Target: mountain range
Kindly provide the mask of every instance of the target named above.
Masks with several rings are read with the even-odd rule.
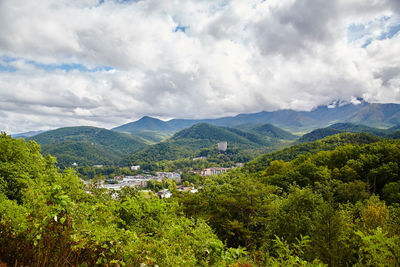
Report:
[[[150,137],[136,136],[139,132],[131,133],[122,133],[105,129],[85,126],[61,128],[45,132],[26,139],[35,141],[40,144],[44,155],[50,154],[57,157],[59,165],[65,167],[75,162],[81,165],[107,165],[138,162],[154,162],[164,160],[173,160],[197,156],[202,150],[216,148],[217,142],[228,141],[228,148],[236,148],[261,151],[278,145],[284,140],[293,140],[298,137],[286,131],[269,124],[261,125],[247,125],[242,129],[217,126],[205,123],[199,123],[177,132],[170,137],[166,138],[161,142],[157,140],[149,141]],[[160,138],[164,135],[154,130],[139,131],[141,133],[158,134]]]
[[[168,121],[164,121],[154,118],[146,116],[136,121],[132,122],[113,128],[114,131],[135,133],[146,130],[159,131],[168,133],[172,133],[191,126],[198,123],[207,123],[218,126],[222,126],[233,127],[246,124],[264,124],[268,123],[284,129],[287,129],[293,132],[307,132],[314,129],[325,127],[338,122],[349,122],[357,124],[363,124],[367,126],[382,128],[388,128],[400,124],[400,104],[389,104],[369,103],[361,100],[359,104],[338,104],[327,106],[321,106],[309,111],[282,110],[269,112],[263,111],[258,113],[244,114],[240,114],[236,116],[213,119],[190,120],[180,119],[172,119]]]
[[[372,104],[361,101],[359,105],[351,104],[338,104],[331,106],[319,107],[309,112],[289,110],[253,113],[215,119],[195,120],[174,119],[165,121],[146,116],[136,121],[116,127],[111,130],[100,128],[85,126],[61,128],[37,134],[34,131],[13,136],[36,141],[41,145],[43,154],[50,154],[57,157],[60,166],[69,166],[74,162],[84,165],[114,164],[171,160],[199,156],[212,149],[216,149],[217,142],[228,141],[228,147],[258,153],[297,143],[303,143],[318,140],[336,134],[345,132],[358,133],[364,132],[379,137],[400,138],[400,104]]]

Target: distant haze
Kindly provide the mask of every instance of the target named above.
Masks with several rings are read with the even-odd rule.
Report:
[[[365,0],[251,0],[247,1],[189,0],[166,1],[154,0],[56,0],[1,0],[0,5],[0,130],[10,133],[52,129],[64,126],[85,125],[110,128],[139,119],[145,115],[160,118],[213,118],[247,113],[285,109],[310,110],[320,105],[328,105],[337,100],[356,103],[362,98],[369,102],[388,103],[400,103],[400,0],[369,1]]]

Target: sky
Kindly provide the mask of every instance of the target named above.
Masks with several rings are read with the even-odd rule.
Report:
[[[53,129],[68,126],[86,125],[109,128],[136,120],[146,115],[163,119],[176,118],[212,118],[239,114],[283,109],[310,110],[320,105],[328,105],[336,100],[351,102],[359,97],[369,102],[400,103],[400,0],[394,0],[195,0],[39,0],[0,0],[0,130],[12,134],[25,131]]]

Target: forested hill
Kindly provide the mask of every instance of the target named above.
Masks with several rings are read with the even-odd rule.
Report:
[[[69,166],[75,162],[81,165],[110,164],[118,163],[124,155],[135,152],[146,147],[146,144],[141,140],[128,134],[116,132],[100,128],[84,126],[78,127],[67,127],[45,132],[30,138],[29,140],[33,140],[42,146],[42,151],[43,155],[50,154],[57,157],[58,161],[61,166]]]
[[[248,150],[261,151],[264,149],[271,149],[271,147],[279,144],[281,140],[277,138],[272,138],[268,136],[263,136],[256,133],[245,130],[241,130],[236,128],[222,127],[212,125],[205,123],[199,123],[176,133],[170,138],[159,143],[145,148],[143,150],[128,156],[125,162],[128,162],[138,164],[138,162],[144,162],[181,159],[187,157],[192,157],[199,156],[200,151],[204,149],[216,148],[218,142],[227,141],[229,149],[234,148],[238,148],[242,150]]]
[[[277,127],[271,124],[267,123],[268,124],[250,124],[240,125],[236,127],[236,128],[244,130],[263,136],[267,136],[267,137],[280,139],[287,140],[294,140],[298,138],[299,137],[295,135],[290,132]]]
[[[317,152],[312,154],[294,156],[293,151],[285,150],[278,152],[271,163],[264,161],[263,170],[257,173],[250,173],[243,170],[235,170],[208,180],[197,196],[187,195],[180,200],[186,215],[198,219],[206,219],[221,239],[226,241],[228,246],[244,246],[257,258],[257,253],[269,251],[265,257],[261,256],[257,266],[399,266],[400,246],[399,216],[400,186],[399,173],[400,142],[396,140],[383,140],[371,143],[367,138],[357,134],[334,135],[338,143],[331,137],[319,148],[311,144]],[[275,257],[281,258],[273,264],[268,260]],[[291,161],[277,160],[279,155]],[[327,147],[330,142],[331,150]]]
[[[171,139],[175,142],[183,143],[187,140],[202,140],[203,142],[216,143],[223,141],[237,145],[243,146],[262,145],[266,145],[266,140],[264,140],[259,136],[246,132],[237,129],[225,127],[220,127],[212,125],[205,123],[200,123],[188,128],[183,130],[173,135]]]
[[[375,136],[382,137],[389,137],[395,133],[396,127],[388,129],[382,129],[371,127],[365,125],[352,123],[337,123],[329,126],[330,127],[316,129],[306,134],[299,138],[298,142],[302,143],[314,141],[321,139],[325,137],[344,132],[355,133],[367,133]]]
[[[367,144],[379,141],[381,139],[372,135],[364,133],[342,133],[327,137],[323,139],[312,142],[302,144],[298,144],[278,151],[262,155],[253,160],[249,162],[243,167],[243,171],[254,173],[255,172],[261,171],[268,167],[271,161],[278,160],[289,161],[295,159],[299,155],[310,153],[315,153],[321,151],[327,151],[332,150],[339,146],[342,146],[346,144]]]

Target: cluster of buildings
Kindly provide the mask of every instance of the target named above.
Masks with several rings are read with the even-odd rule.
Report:
[[[175,181],[178,185],[181,181],[181,175],[176,172],[156,172],[156,175],[149,175],[143,174],[131,176],[116,176],[107,184],[102,183],[99,187],[111,189],[118,190],[125,186],[132,187],[147,187],[150,180],[161,181],[166,178]],[[192,171],[195,173],[204,176],[218,175],[225,172],[235,167],[229,168],[214,167],[210,168],[206,168],[201,170]],[[228,142],[224,141],[217,144],[219,151],[224,152],[227,150],[227,143]],[[170,197],[170,192],[166,189],[159,191],[158,193],[160,198]],[[139,165],[130,166],[130,171],[138,171],[141,169]],[[202,157],[193,158],[193,160],[202,160],[208,158],[204,156],[200,156]],[[102,165],[95,165],[92,167],[99,168],[104,167]],[[177,190],[189,190],[187,189],[180,189],[180,186]],[[73,166],[75,167],[78,165],[74,162]]]
[[[181,183],[181,176],[179,173],[173,172],[158,172],[157,171],[156,176],[150,175],[146,175],[124,176],[115,176],[114,179],[117,183],[104,184],[100,185],[101,188],[105,188],[110,189],[119,190],[123,187],[127,186],[132,187],[147,187],[149,181],[152,180],[161,181],[166,178],[169,179],[173,180],[177,183]]]

